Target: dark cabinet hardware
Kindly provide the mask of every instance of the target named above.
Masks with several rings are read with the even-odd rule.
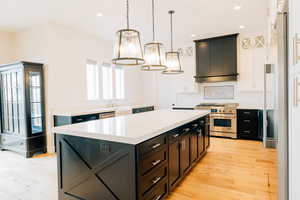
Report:
[[[249,120],[242,120],[247,123],[252,122]]]
[[[248,134],[252,132],[250,131],[246,130],[248,131],[243,131],[243,132]]]
[[[157,164],[161,163],[161,160],[155,160],[157,161],[153,161],[152,164],[154,166],[159,165]]]
[[[153,144],[152,149],[155,149],[161,146],[161,144],[159,143],[154,145]]]
[[[247,111],[243,112],[243,114],[245,114],[249,115],[251,113],[249,112],[245,112]]]
[[[152,181],[153,184],[155,184],[161,180],[161,177],[155,177]]]
[[[177,138],[180,134],[176,134],[172,136],[175,137],[173,138]]]
[[[192,125],[194,128],[199,126],[197,125],[199,124],[192,124]]]

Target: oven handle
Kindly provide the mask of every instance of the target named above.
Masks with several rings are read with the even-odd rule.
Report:
[[[236,116],[234,115],[229,116],[227,115],[211,115],[211,119],[236,119]]]

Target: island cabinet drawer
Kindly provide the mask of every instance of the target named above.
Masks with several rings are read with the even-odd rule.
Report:
[[[242,109],[238,109],[237,114],[239,119],[256,119],[258,116],[258,110]]]
[[[139,145],[138,146],[138,152],[139,156],[143,156],[148,153],[156,152],[160,150],[166,146],[167,146],[167,134],[164,134],[159,136],[142,143]]]
[[[147,194],[150,189],[156,185],[161,183],[166,177],[167,179],[168,173],[168,167],[166,162],[162,167],[156,169],[150,173],[146,174],[148,175],[142,176],[140,178],[140,195],[143,196]]]
[[[168,183],[167,178],[164,178],[160,183],[156,185],[148,192],[144,196],[139,199],[143,200],[161,200],[165,198],[168,194]]]
[[[143,158],[142,159],[140,162],[139,168],[140,170],[140,176],[143,176],[158,168],[159,168],[166,163],[167,163],[168,155],[168,148],[166,147],[160,151]]]

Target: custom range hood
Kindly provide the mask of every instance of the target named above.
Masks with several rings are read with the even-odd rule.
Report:
[[[198,40],[194,41],[196,46],[196,75],[194,77],[197,83],[214,82],[237,81],[237,75],[238,77],[237,68],[237,40],[238,34],[229,35],[217,37]]]

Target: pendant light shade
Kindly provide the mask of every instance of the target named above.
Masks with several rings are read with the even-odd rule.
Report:
[[[112,62],[117,65],[140,65],[144,63],[143,54],[140,38],[140,33],[137,31],[129,28],[129,5],[128,0],[126,1],[127,9],[127,29],[124,29],[120,30],[116,33],[116,37]]]
[[[145,64],[143,65],[141,69],[147,71],[159,71],[166,70],[167,68],[165,62],[165,54],[164,47],[162,43],[155,42],[155,25],[154,6],[154,0],[152,0],[152,8],[153,32],[153,42],[145,44],[144,47]]]
[[[166,61],[167,69],[162,72],[164,74],[180,74],[184,72],[182,69],[180,58],[180,55],[178,51],[174,51],[173,48],[173,19],[172,17],[175,12],[176,11],[170,10],[172,11],[169,11],[170,16],[171,30],[171,51],[166,53]]]

